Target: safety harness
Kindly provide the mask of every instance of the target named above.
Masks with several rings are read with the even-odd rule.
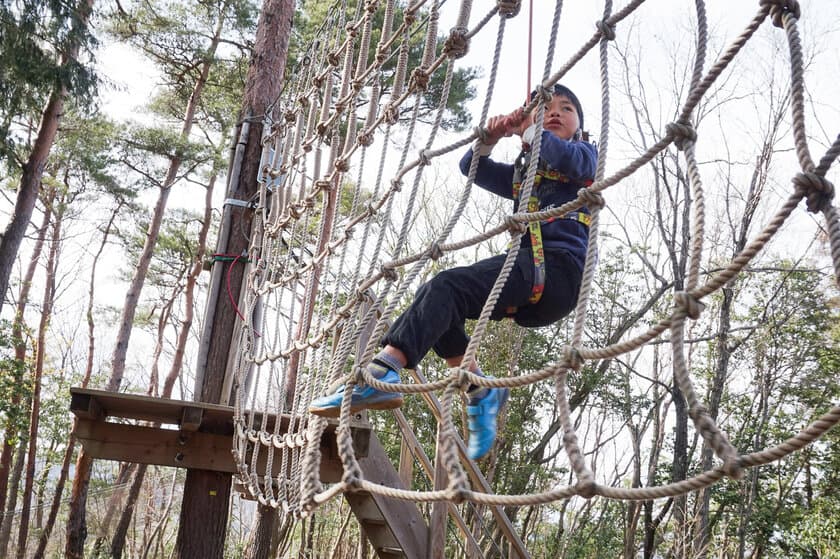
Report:
[[[567,219],[579,222],[588,227],[591,222],[591,215],[582,211],[574,211],[561,216],[554,217],[543,221],[532,221],[528,223],[534,266],[534,280],[531,294],[529,300],[529,304],[536,304],[540,299],[544,290],[546,273],[545,258],[541,227],[541,223],[549,223],[557,219]],[[556,171],[549,169],[537,169],[531,194],[526,205],[528,213],[538,212],[540,208],[538,192],[541,183],[545,180],[567,183],[572,182],[568,177]],[[519,203],[519,209],[523,206],[522,201],[519,197],[521,193],[523,160],[527,161],[527,157],[519,157],[515,167],[513,187],[513,196]],[[516,314],[517,307],[510,307],[506,310],[508,315]],[[593,181],[583,181],[582,185],[589,186]]]

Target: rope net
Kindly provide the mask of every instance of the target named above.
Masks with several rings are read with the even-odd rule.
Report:
[[[840,236],[832,186],[824,176],[840,150],[840,137],[816,164],[806,143],[802,54],[798,32],[799,6],[795,0],[762,0],[741,34],[704,71],[707,41],[704,1],[695,0],[698,35],[690,89],[676,121],[659,131],[659,139],[610,176],[605,172],[610,138],[610,91],[607,49],[617,27],[645,3],[633,0],[616,12],[608,1],[591,37],[558,68],[552,69],[562,2],[556,2],[541,86],[549,88],[592,51],[599,53],[602,102],[596,181],[573,201],[548,211],[514,213],[480,234],[459,241],[450,238],[470,198],[479,156],[473,158],[468,176],[432,242],[416,252],[407,249],[424,173],[435,158],[463,150],[484,135],[507,21],[520,13],[520,1],[499,1],[486,13],[476,13],[470,0],[461,0],[457,22],[443,41],[438,41],[441,2],[418,0],[400,8],[393,0],[369,0],[350,10],[337,3],[287,83],[273,120],[267,121],[255,224],[248,256],[248,281],[235,364],[235,433],[233,445],[240,481],[259,502],[301,515],[343,491],[362,490],[411,501],[468,501],[488,505],[528,505],[546,503],[574,496],[642,500],[680,495],[709,486],[725,477],[740,479],[745,469],[773,462],[813,442],[840,420],[839,405],[780,445],[750,454],[739,454],[697,397],[686,360],[686,321],[700,318],[704,299],[737,277],[781,227],[804,197],[809,211],[822,213],[828,225],[834,270],[840,272]],[[585,205],[592,213],[587,261],[569,343],[539,371],[488,379],[456,367],[437,380],[394,385],[380,382],[365,371],[399,305],[434,259],[510,234],[515,248],[530,222],[564,215]],[[795,148],[801,172],[792,179],[790,196],[764,227],[724,269],[700,281],[705,227],[704,191],[697,159],[692,114],[718,78],[766,19],[786,33],[790,53],[791,107]],[[620,357],[660,338],[669,330],[675,380],[687,403],[696,430],[717,456],[719,464],[690,478],[656,487],[625,488],[599,484],[580,448],[567,394],[568,375],[588,362]],[[689,265],[684,289],[674,294],[671,313],[642,333],[605,347],[586,347],[582,342],[597,260],[599,213],[605,204],[602,192],[621,183],[673,144],[681,151],[691,190]],[[453,417],[454,401],[470,383],[486,387],[519,387],[553,379],[565,448],[576,482],[538,494],[502,495],[473,490],[459,455],[459,438]],[[422,491],[387,487],[365,480],[353,449],[349,398],[344,398],[336,434],[344,475],[341,482],[325,488],[319,479],[320,441],[328,420],[307,414],[308,402],[344,383],[350,387],[361,381],[381,390],[414,394],[434,392],[441,396],[439,456],[445,465],[449,484],[443,489]],[[440,130],[458,61],[475,42],[494,44],[478,127],[456,142],[441,146]],[[474,358],[484,338],[491,311],[515,261],[512,249],[471,335],[464,363]],[[526,108],[542,127],[545,97],[537,95]],[[411,47],[423,44],[419,65],[409,69]],[[522,199],[527,199],[534,180],[533,167],[524,182]],[[420,123],[423,109],[433,108],[434,121]],[[283,413],[289,423],[270,419]],[[440,86],[430,89],[432,75]]]

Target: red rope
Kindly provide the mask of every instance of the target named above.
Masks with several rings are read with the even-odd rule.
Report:
[[[240,259],[242,255],[215,253],[213,257],[231,257],[233,259],[228,268],[226,275],[226,289],[230,302],[236,313],[242,321],[247,323],[247,320],[238,307],[233,295],[231,285],[231,274],[235,265]],[[257,330],[252,328],[255,336],[259,338],[261,335]]]
[[[233,297],[231,285],[231,273],[235,265],[240,258],[241,255],[213,255],[216,256],[230,256],[235,258],[230,264],[226,276],[226,286],[229,299],[236,313],[244,323],[246,319],[240,311],[236,302]]]
[[[527,63],[526,103],[530,103],[531,81],[532,52],[533,22],[533,0],[530,0],[529,5],[529,23],[528,38]]]

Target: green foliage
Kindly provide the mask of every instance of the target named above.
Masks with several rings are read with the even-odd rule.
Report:
[[[0,324],[0,417],[6,429],[7,436],[15,436],[23,431],[28,421],[28,414],[25,406],[14,403],[28,400],[32,390],[31,383],[25,376],[29,366],[14,357],[14,345],[19,342],[14,339],[12,324],[4,319]],[[17,441],[9,441],[13,444]]]
[[[38,121],[38,117],[51,93],[65,89],[80,107],[88,107],[93,103],[97,89],[97,78],[91,66],[67,56],[75,44],[88,51],[95,46],[95,40],[85,25],[80,25],[78,8],[81,3],[70,0],[21,0],[0,3],[0,158],[4,159],[9,169],[21,165],[30,140],[25,129]]]

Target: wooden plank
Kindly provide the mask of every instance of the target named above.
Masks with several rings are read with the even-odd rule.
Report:
[[[430,541],[429,546],[431,559],[445,559],[445,552],[447,519],[447,503],[440,501],[433,503],[429,525],[429,537]],[[444,462],[440,451],[443,447],[443,433],[441,424],[438,423],[436,441],[436,447],[438,451],[435,456],[435,467],[434,476],[432,480],[434,490],[441,490],[446,488],[448,478]]]
[[[71,411],[79,415],[72,402],[88,400],[95,400],[105,416],[116,417],[166,424],[177,425],[181,422],[185,408],[194,408],[202,410],[202,423],[209,425],[228,424],[232,427],[233,407],[201,402],[195,402],[152,397],[138,394],[119,393],[93,389],[86,389],[74,387],[71,390]]]
[[[80,392],[75,392],[71,388],[71,398],[70,409],[76,416],[91,419],[98,419],[104,417],[104,413],[98,400],[89,394]]]
[[[233,435],[233,407],[201,402],[186,401],[152,397],[144,395],[121,393],[73,387],[71,391],[71,410],[79,418],[93,419],[109,417],[151,422],[156,424],[171,425],[179,425],[183,431],[197,431],[222,435],[229,437]],[[355,450],[359,456],[366,455],[371,429],[366,420],[351,419],[351,436]],[[339,421],[330,419],[326,428],[322,445],[328,452],[330,456],[335,456],[335,430]],[[283,413],[280,417],[280,433],[289,432],[290,416]],[[272,433],[277,416],[271,414],[267,419],[267,431]],[[260,425],[262,421],[262,413],[254,413],[254,425]],[[297,428],[297,423],[305,418],[297,416],[293,427]],[[228,449],[232,446],[229,440]]]
[[[388,541],[390,537],[377,529],[374,522],[367,522],[364,527],[369,539],[381,557],[394,555],[386,549],[400,549],[407,559],[426,559],[428,555],[428,530],[420,511],[415,503],[386,497],[381,495],[365,493],[346,493],[345,497],[359,520],[381,517],[397,544],[393,545]],[[403,488],[398,474],[377,437],[372,432],[369,442],[369,452],[367,456],[358,458],[365,479],[390,487]],[[374,510],[378,510],[380,514],[376,515]]]
[[[220,472],[232,474],[237,472],[236,464],[231,453],[231,437],[198,431],[186,434],[182,431],[119,423],[112,423],[81,418],[77,418],[75,432],[77,438],[93,458]],[[340,482],[343,471],[341,461],[326,459],[321,460],[320,478],[328,483]],[[261,452],[258,458],[258,467],[264,471],[267,452]],[[279,460],[275,460],[272,475],[279,473]],[[326,456],[328,449],[324,448],[322,453]]]

